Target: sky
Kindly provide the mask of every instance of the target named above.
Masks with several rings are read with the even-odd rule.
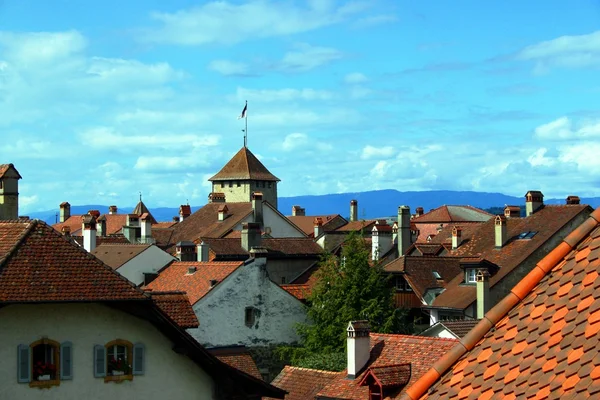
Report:
[[[600,2],[596,0],[561,1],[549,0],[466,1],[342,0],[155,1],[0,0],[0,163],[14,163],[20,173],[20,213],[58,208],[59,203],[134,206],[141,192],[148,207],[206,204],[210,186],[208,181],[243,145],[244,120],[238,118],[247,100],[248,148],[280,179],[279,196],[313,195],[385,189],[412,190],[472,190],[522,196],[529,190],[541,190],[547,197],[600,196]]]

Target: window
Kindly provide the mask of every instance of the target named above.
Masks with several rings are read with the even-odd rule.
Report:
[[[286,277],[284,276],[282,277],[281,278],[281,284],[286,284]]]
[[[466,273],[465,282],[468,283],[475,283],[476,281],[476,269],[470,268],[471,269],[466,269],[465,275]]]
[[[528,232],[524,232],[520,234],[519,234],[517,238],[520,239],[530,239],[534,237],[537,232],[535,231],[526,231]]]
[[[241,185],[240,181],[236,181],[237,188],[238,187],[242,186]]]
[[[65,380],[72,379],[72,346],[70,342],[65,342],[61,344],[55,341],[45,338],[34,342],[29,345],[18,345],[18,383],[29,383],[30,387],[36,387],[45,388],[59,385],[61,380]]]
[[[440,274],[436,271],[433,271],[434,278],[437,280],[441,280],[442,278]]]
[[[412,288],[408,283],[404,277],[399,275],[394,276],[394,281],[395,287],[397,292],[412,292]]]
[[[134,375],[142,375],[145,371],[145,349],[144,345],[139,343],[134,345],[128,341],[120,339],[116,339],[103,346],[99,345],[94,346],[94,377],[104,377],[105,382],[113,381],[132,380]]]
[[[245,325],[249,327],[255,326],[254,325],[256,320],[257,312],[258,310],[253,307],[246,307],[245,310]]]
[[[228,185],[230,188],[233,187],[233,181],[228,182]]]
[[[224,188],[225,187],[225,183],[223,182],[221,182],[221,188]]]

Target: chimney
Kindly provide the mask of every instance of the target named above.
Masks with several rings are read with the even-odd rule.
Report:
[[[358,219],[358,207],[357,200],[354,200],[354,199],[350,201],[350,221],[357,221]]]
[[[566,198],[566,204],[569,205],[576,205],[580,204],[580,198],[577,196],[571,195]]]
[[[347,328],[347,374],[349,379],[354,379],[359,375],[360,371],[364,368],[370,357],[370,329],[368,321],[351,321]]]
[[[305,216],[305,209],[298,205],[294,205],[293,207],[292,205],[292,216]]]
[[[525,196],[526,200],[526,216],[528,217],[534,213],[543,206],[543,195],[541,191],[528,191]]]
[[[100,218],[97,218],[97,235],[103,237],[103,236],[107,236],[107,225],[106,218],[103,214]]]
[[[91,252],[96,248],[96,220],[94,216],[89,214],[82,217],[83,233],[83,246],[86,251]]]
[[[458,226],[454,226],[452,232],[452,249],[456,249],[461,245],[462,241],[462,229]]]
[[[71,216],[70,204],[68,202],[64,202],[60,204],[60,222],[63,223]]]
[[[189,265],[187,274],[193,274],[197,271],[197,267],[195,266],[190,266]]]
[[[71,230],[72,229],[68,226],[66,225],[61,228],[61,233],[65,236],[70,236]]]
[[[213,192],[209,194],[208,198],[208,202],[211,203],[225,203],[225,194],[223,193],[217,192]]]
[[[424,208],[422,207],[417,207],[416,210],[416,216],[420,216],[424,214]]]
[[[185,219],[191,215],[191,207],[188,205],[181,205],[179,209],[179,222],[183,221]]]
[[[176,257],[181,261],[196,261],[197,259],[196,251],[196,246],[193,242],[189,241],[181,241],[176,244]]]
[[[263,194],[260,192],[254,192],[252,195],[252,205],[254,218],[254,222],[258,224],[262,227],[263,225]]]
[[[521,214],[520,206],[518,206],[512,205],[514,206],[506,205],[504,211],[504,216],[507,218],[519,218]]]
[[[157,272],[143,272],[144,280],[144,281],[143,285],[146,286],[148,285],[159,276]]]
[[[377,228],[377,224],[374,225],[372,229],[371,236],[372,247],[371,251],[372,255],[372,260],[375,261],[379,260],[380,253],[379,238],[379,233]]]
[[[497,215],[495,218],[495,249],[499,249],[503,247],[507,240],[507,220],[505,216],[501,215]]]
[[[228,209],[227,205],[224,204],[218,208],[218,221],[223,221],[227,218],[228,214]]]
[[[256,223],[242,223],[241,240],[241,244],[242,248],[246,251],[250,251],[254,247],[259,247],[261,242],[261,234],[260,225]]]
[[[88,215],[94,216],[96,220],[100,217],[101,214],[99,210],[89,210],[88,213]]]
[[[255,260],[255,263],[259,266],[266,272],[266,259],[268,252],[268,251],[265,247],[255,246],[257,247],[252,247],[249,252],[251,258],[257,259],[261,259],[260,263],[257,263],[257,260]]]
[[[477,303],[477,319],[482,319],[487,312],[490,308],[490,298],[489,277],[490,275],[488,269],[478,269],[476,277]]]
[[[410,217],[410,207],[406,206],[400,206],[398,209],[398,255],[400,256],[404,255],[412,243],[411,242]]]
[[[108,211],[109,209],[109,214],[112,215],[117,214],[118,210],[117,206],[115,205],[111,205],[110,207],[109,205]]]
[[[180,222],[180,217],[178,216],[173,216],[172,221],[173,222],[175,223]]]
[[[201,243],[197,245],[197,261],[200,262],[208,262],[209,260],[209,245],[203,241]]]
[[[316,238],[321,235],[321,234],[323,230],[322,225],[323,225],[323,221],[321,217],[315,217],[314,222],[313,220],[314,228],[314,237]]]
[[[148,213],[144,213],[140,216],[141,236],[141,242],[144,243],[151,243],[152,241],[152,224]]]
[[[397,221],[393,223],[392,228],[392,243],[397,245],[398,239],[398,225]]]

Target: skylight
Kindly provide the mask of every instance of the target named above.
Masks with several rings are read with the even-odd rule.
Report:
[[[437,271],[433,271],[433,274],[435,278],[439,280],[443,278],[441,276]]]
[[[518,235],[517,239],[530,239],[537,234],[537,231],[527,231]]]

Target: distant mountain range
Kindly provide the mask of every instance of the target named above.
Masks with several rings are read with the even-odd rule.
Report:
[[[290,215],[293,204],[306,208],[306,215],[317,215],[340,214],[344,217],[349,217],[349,201],[355,198],[358,202],[358,215],[360,219],[393,216],[397,215],[397,207],[401,205],[409,205],[412,212],[419,206],[423,207],[425,212],[443,205],[468,205],[484,209],[509,205],[523,205],[525,201],[524,197],[517,197],[496,193],[465,191],[418,191],[402,192],[390,189],[364,192],[308,196],[280,197],[278,208],[285,215]],[[159,221],[169,221],[178,214],[179,207],[170,207],[152,208],[151,204],[147,204],[155,218]],[[52,224],[58,219],[58,209],[29,213],[28,217],[40,219]],[[108,205],[83,205],[79,206],[71,206],[71,214],[85,214],[88,210],[96,209],[103,213],[108,213]],[[580,199],[583,204],[588,204],[595,208],[600,205],[600,197]],[[566,199],[544,199],[545,204],[564,204]],[[128,213],[133,211],[133,207],[119,207],[119,213]],[[202,206],[192,206],[193,212]]]

